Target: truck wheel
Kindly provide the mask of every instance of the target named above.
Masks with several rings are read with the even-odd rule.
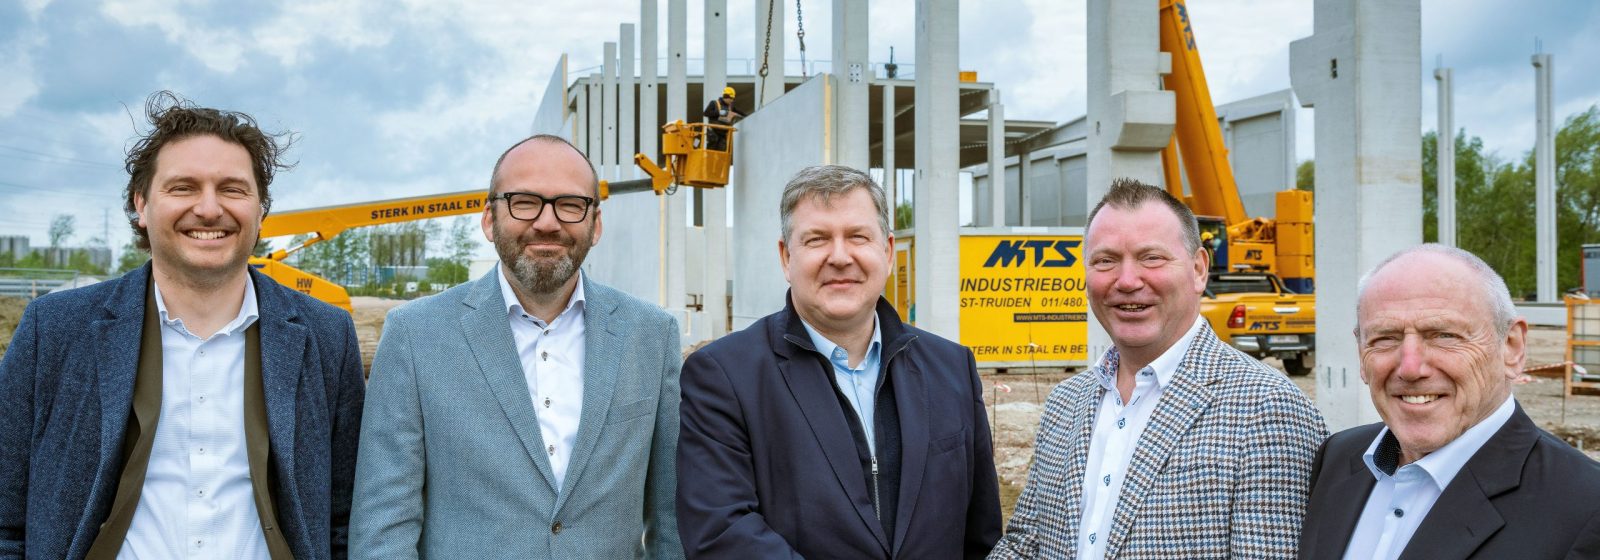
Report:
[[[1312,366],[1305,356],[1299,355],[1290,357],[1286,357],[1282,360],[1286,373],[1290,376],[1304,376],[1310,374],[1312,370]]]

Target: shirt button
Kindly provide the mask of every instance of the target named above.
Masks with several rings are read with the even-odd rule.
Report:
[[[1108,474],[1103,477],[1103,481],[1104,485],[1109,486],[1110,482],[1111,482],[1111,478]]]
[[[198,448],[198,454],[203,455],[207,452],[206,451],[205,448],[201,447],[202,448]]]
[[[1404,514],[1403,509],[1399,508],[1395,508],[1393,511],[1394,516],[1398,518],[1403,517]]]
[[[203,490],[197,490],[197,496],[202,497],[206,496],[205,495],[205,491]]]
[[[198,399],[198,401],[202,403],[205,402],[206,398],[205,396],[199,396]]]
[[[551,405],[551,399],[547,397],[543,400],[544,407],[549,408]]]
[[[1122,429],[1125,427],[1126,423],[1126,418],[1123,418],[1118,420],[1117,425],[1118,429]]]
[[[562,524],[559,522],[555,522],[551,527],[551,532],[554,534],[559,534],[562,529]]]
[[[549,329],[545,329],[543,332],[544,335],[549,335],[551,334],[551,330]]]
[[[541,354],[541,359],[545,361],[549,360],[548,359],[548,352],[546,351],[542,351]]]
[[[548,446],[548,453],[553,456],[555,452],[555,447],[553,444]]]
[[[201,539],[197,539],[195,542],[195,546],[198,548],[203,547],[204,541]]]
[[[1092,544],[1096,542],[1097,537],[1097,533],[1092,533],[1089,537],[1089,542]]]

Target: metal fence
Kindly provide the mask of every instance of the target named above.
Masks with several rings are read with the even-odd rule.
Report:
[[[80,276],[79,272],[71,270],[15,268],[0,268],[0,296],[18,297],[30,300],[50,292],[65,285],[75,285]]]

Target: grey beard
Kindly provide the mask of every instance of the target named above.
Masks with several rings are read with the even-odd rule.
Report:
[[[563,255],[555,261],[538,261],[526,255],[519,255],[511,267],[513,275],[526,294],[535,297],[556,294],[577,271],[577,267],[570,255]]]

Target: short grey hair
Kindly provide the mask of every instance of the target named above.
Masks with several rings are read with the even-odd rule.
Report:
[[[1166,190],[1129,178],[1118,178],[1113,180],[1108,191],[1089,213],[1084,228],[1085,236],[1097,214],[1107,206],[1127,211],[1136,210],[1148,202],[1157,202],[1171,211],[1179,222],[1185,250],[1191,255],[1201,247],[1201,240],[1197,220],[1194,213],[1189,207]]]
[[[833,197],[847,195],[855,189],[865,189],[872,200],[881,231],[886,240],[892,231],[889,224],[885,191],[868,174],[856,169],[839,165],[815,165],[803,169],[794,175],[785,186],[780,203],[781,239],[787,242],[792,232],[792,215],[801,201],[814,196],[821,205],[827,206]]]
[[[1405,256],[1419,254],[1433,254],[1453,259],[1467,266],[1474,274],[1481,290],[1490,305],[1497,336],[1502,337],[1507,335],[1512,323],[1517,317],[1507,286],[1503,278],[1484,261],[1473,253],[1454,247],[1433,243],[1426,243],[1402,250],[1386,258],[1360,278],[1357,285],[1357,316],[1361,314],[1361,302],[1372,278],[1380,271],[1395,261]]]

